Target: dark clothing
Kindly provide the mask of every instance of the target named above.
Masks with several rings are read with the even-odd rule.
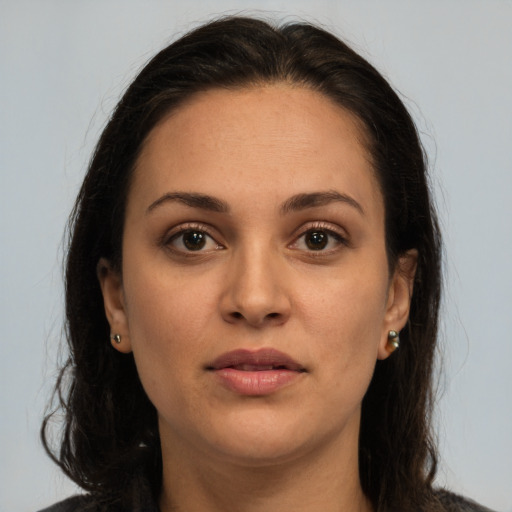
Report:
[[[436,493],[437,497],[444,507],[445,512],[492,512],[491,510],[472,501],[444,490],[441,490]],[[97,503],[89,496],[74,496],[39,512],[97,512],[101,510],[101,505]],[[134,497],[133,503],[129,509],[124,508],[114,509],[120,512],[158,512],[158,508],[151,494],[143,496],[139,495]]]

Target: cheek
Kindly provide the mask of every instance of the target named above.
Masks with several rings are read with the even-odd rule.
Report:
[[[365,273],[356,267],[353,271],[341,272],[335,277],[331,276],[330,279],[319,280],[315,283],[305,283],[304,288],[308,291],[302,295],[302,302],[301,307],[311,323],[322,329],[331,330],[332,334],[337,333],[349,332],[353,334],[355,329],[363,332],[382,324],[386,308],[388,286],[386,275],[376,269],[367,268]]]
[[[196,340],[204,330],[216,308],[215,287],[212,283],[208,283],[200,276],[191,278],[190,273],[170,272],[161,267],[153,269],[139,265],[136,271],[127,271],[126,275],[132,276],[131,280],[124,283],[130,334],[133,344],[138,345],[142,340],[147,343],[161,344],[164,349],[170,340],[186,340],[189,345],[193,346]]]
[[[304,296],[301,306],[304,320],[303,326],[310,339],[316,340],[316,351],[321,350],[321,359],[335,365],[338,372],[356,375],[359,370],[366,375],[372,372],[377,358],[379,344],[381,337],[386,308],[387,290],[387,280],[382,278],[382,273],[376,271],[374,274],[368,272],[363,279],[355,273],[339,279],[330,281],[328,286],[316,292],[311,292]]]
[[[206,337],[209,331],[208,326],[216,309],[216,303],[213,286],[204,286],[202,280],[180,279],[179,275],[168,275],[160,269],[156,272],[148,271],[140,265],[137,272],[127,270],[125,275],[133,277],[124,283],[129,333],[135,360],[141,381],[151,400],[156,404],[163,400],[176,402],[180,400],[180,394],[170,392],[189,378],[191,369],[198,372],[208,344]]]

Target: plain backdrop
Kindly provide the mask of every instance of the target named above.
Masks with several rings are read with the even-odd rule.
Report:
[[[442,460],[438,482],[498,510],[512,512],[512,2],[504,0],[415,0],[294,0],[138,1],[0,0],[0,203],[1,242],[0,463],[0,511],[34,511],[77,491],[45,456],[38,439],[40,421],[54,381],[62,321],[62,238],[66,220],[95,142],[109,112],[140,66],[155,52],[181,34],[213,16],[240,11],[284,20],[301,19],[318,22],[347,40],[381,70],[399,90],[416,119],[430,157],[435,192],[445,234],[447,272],[443,310],[442,346],[443,352],[437,420]]]

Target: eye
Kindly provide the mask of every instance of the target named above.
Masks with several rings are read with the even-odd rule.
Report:
[[[340,245],[345,243],[345,239],[339,234],[331,230],[323,228],[314,228],[309,229],[296,239],[296,240],[291,246],[291,248],[306,251],[320,251],[327,252],[335,249]]]
[[[194,252],[214,250],[221,248],[221,246],[208,234],[204,231],[199,229],[183,229],[171,236],[167,243],[171,247],[176,250],[184,252]]]
[[[329,236],[326,232],[322,231],[308,231],[304,236],[304,240],[307,247],[311,250],[321,250],[325,248],[329,242]]]

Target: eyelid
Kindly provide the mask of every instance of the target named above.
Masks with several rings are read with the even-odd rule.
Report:
[[[178,249],[170,247],[170,243],[184,233],[188,231],[199,231],[204,233],[216,243],[218,248],[224,248],[224,244],[218,241],[220,237],[215,229],[205,223],[189,221],[189,222],[182,223],[166,231],[159,241],[160,245],[169,247],[178,252],[183,252]],[[210,252],[208,251],[196,251],[199,253]],[[192,255],[195,251],[190,251]]]
[[[303,224],[292,233],[292,235],[295,239],[309,231],[316,229],[325,231],[330,232],[336,235],[342,239],[348,241],[349,236],[345,229],[333,223],[325,221],[311,221]]]
[[[349,235],[343,228],[332,223],[324,221],[314,221],[302,225],[293,232],[293,241],[287,246],[293,249],[293,247],[301,238],[309,232],[317,230],[326,232],[329,236],[336,238],[340,246],[349,246]],[[313,249],[306,252],[316,256],[326,255],[337,251],[338,247],[330,249],[314,251]]]

